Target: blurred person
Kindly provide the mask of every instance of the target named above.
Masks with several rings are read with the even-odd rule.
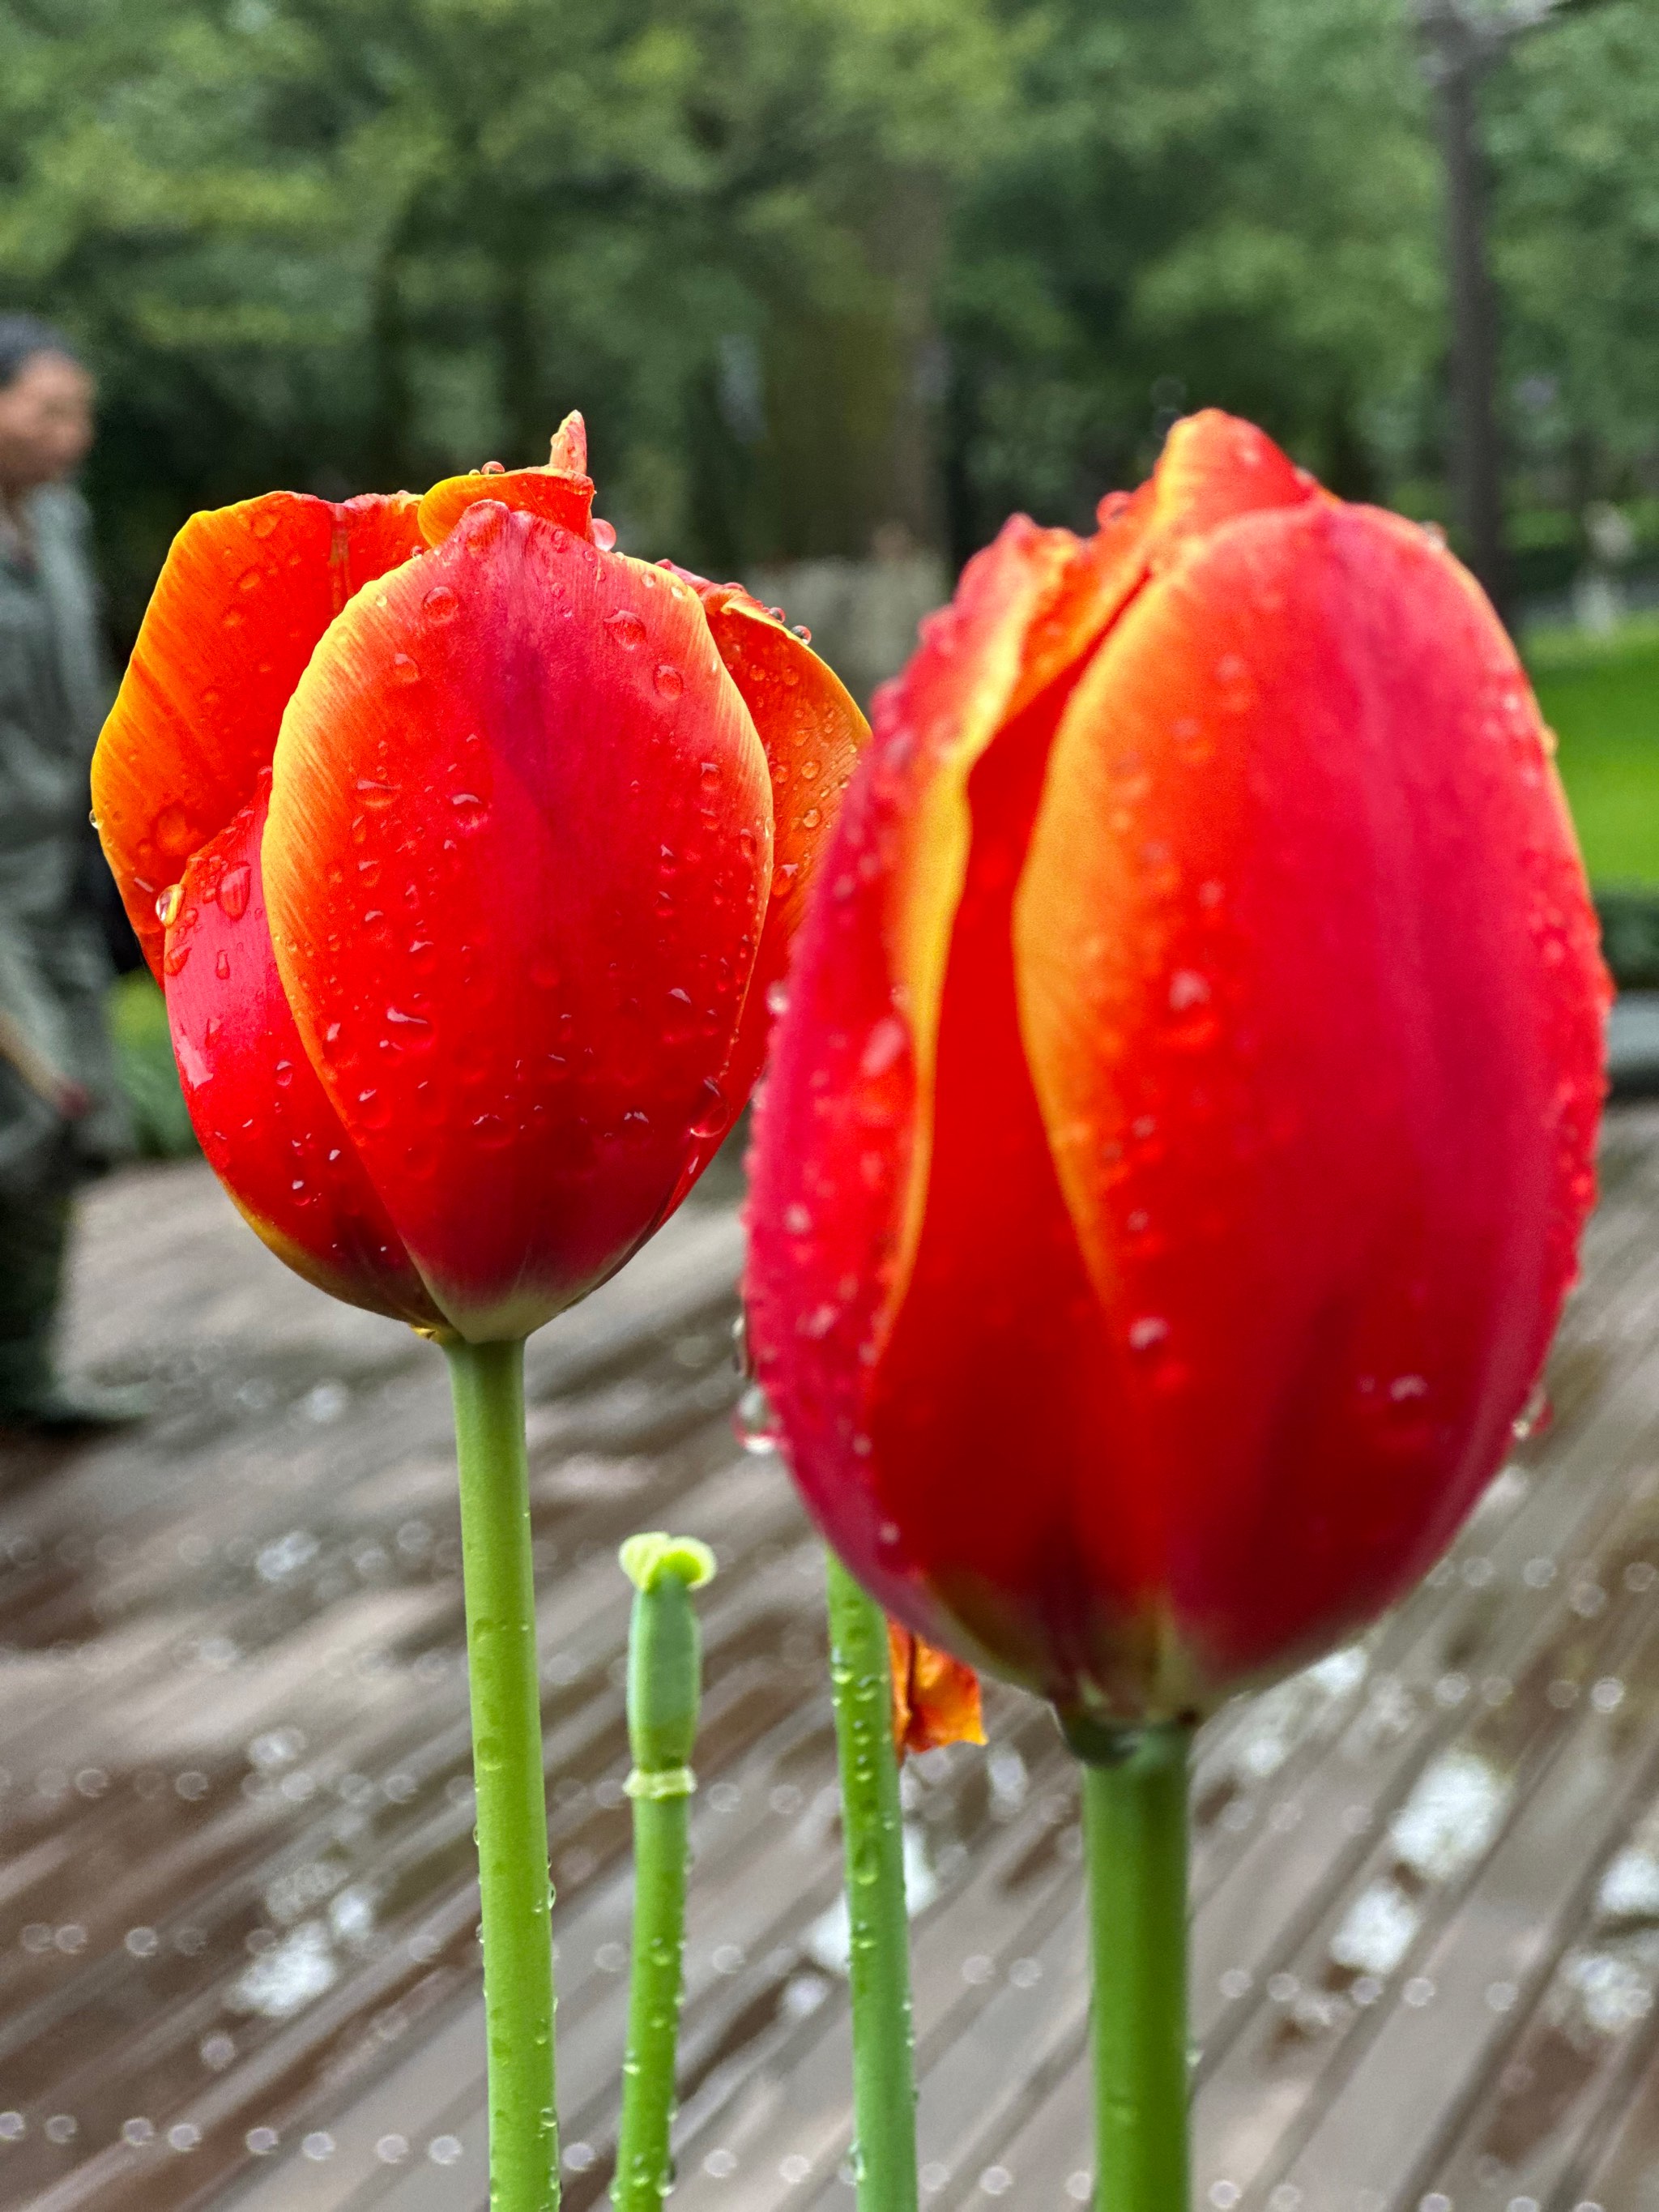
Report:
[[[28,316],[0,314],[0,1428],[67,1431],[135,1419],[143,1409],[131,1395],[68,1384],[57,1371],[55,1342],[75,1187],[129,1149],[129,1133],[103,1010],[112,970],[91,890],[88,814],[89,759],[112,692],[100,633],[97,592],[88,556],[88,511],[69,482],[93,442],[94,381],[61,333]]]

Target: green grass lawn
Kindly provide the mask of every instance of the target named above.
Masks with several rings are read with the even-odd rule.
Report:
[[[1559,738],[1559,762],[1593,883],[1659,886],[1659,618],[1631,620],[1606,640],[1567,631],[1535,634],[1527,642],[1526,657],[1545,717]]]

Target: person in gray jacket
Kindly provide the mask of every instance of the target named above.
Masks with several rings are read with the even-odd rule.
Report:
[[[112,966],[89,892],[88,772],[92,751],[112,692],[102,647],[84,504],[67,482],[88,452],[93,433],[93,381],[61,334],[27,316],[0,315],[0,1427],[62,1430],[133,1418],[140,1409],[128,1395],[67,1385],[56,1368],[54,1340],[75,1186],[129,1149],[129,1131],[103,1012]]]

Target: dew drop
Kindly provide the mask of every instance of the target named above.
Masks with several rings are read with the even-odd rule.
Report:
[[[455,619],[459,611],[459,599],[454,591],[446,585],[439,584],[428,590],[422,599],[422,608],[428,620],[435,625],[446,625]]]
[[[600,551],[610,551],[615,548],[617,542],[617,532],[614,526],[602,518],[592,517],[591,526],[593,542]]]
[[[704,1139],[717,1138],[729,1127],[732,1118],[731,1105],[719,1084],[710,1078],[703,1083],[700,1095],[700,1112],[691,1126],[690,1133],[695,1139]]]
[[[222,981],[228,980],[230,973],[230,965],[228,954],[224,950],[221,949],[216,957],[215,965],[216,976]]]
[[[261,539],[267,539],[274,533],[277,526],[278,516],[270,507],[263,507],[252,517],[252,526],[253,535]]]
[[[478,794],[463,791],[452,795],[451,805],[461,825],[467,829],[476,829],[486,819],[488,812],[487,803]]]
[[[179,975],[189,958],[191,948],[189,943],[171,947],[165,956],[163,964],[166,974],[171,976]]]
[[[484,475],[495,476],[506,474],[505,464],[498,459],[490,459],[483,464],[478,472]]]
[[[665,661],[657,665],[653,678],[654,687],[659,696],[666,701],[678,700],[682,695],[684,688],[683,673],[674,664]]]
[[[617,643],[625,649],[635,650],[646,641],[647,627],[640,615],[631,609],[623,608],[615,611],[605,617],[605,626]]]
[[[164,929],[170,927],[176,918],[182,902],[182,884],[174,883],[159,896],[155,902],[156,919]]]
[[[374,778],[359,778],[356,783],[356,789],[362,805],[367,809],[374,811],[384,811],[391,806],[397,796],[396,788]]]
[[[421,672],[418,665],[411,656],[400,653],[393,656],[391,671],[392,681],[404,686],[412,685],[420,680]]]
[[[757,1455],[777,1449],[779,1431],[774,1410],[765,1390],[759,1383],[750,1383],[741,1395],[732,1419],[738,1441],[744,1450]]]
[[[228,869],[221,879],[218,888],[219,903],[227,918],[234,922],[240,920],[247,910],[251,892],[251,870],[247,864],[237,864]]]
[[[182,807],[175,804],[166,806],[158,812],[152,825],[152,833],[156,844],[167,854],[178,854],[189,850],[193,842],[190,823]]]

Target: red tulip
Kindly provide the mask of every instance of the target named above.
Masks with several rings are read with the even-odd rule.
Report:
[[[185,1094],[204,1151],[255,1229],[285,1261],[341,1297],[477,1342],[526,1334],[616,1269],[680,1200],[742,1106],[766,1047],[766,982],[779,972],[805,884],[865,727],[848,694],[798,635],[740,592],[624,557],[593,524],[580,417],[570,418],[545,469],[452,477],[424,495],[330,502],[278,493],[191,520],[173,545],[94,765],[94,804],[106,850],[167,1002]]]
[[[854,1573],[915,1632],[1043,1692],[1070,1713],[1130,1723],[1201,1713],[1235,1686],[1310,1658],[1395,1599],[1442,1549],[1499,1462],[1546,1354],[1591,1198],[1606,987],[1583,873],[1543,727],[1515,653],[1475,585],[1431,535],[1392,515],[1330,499],[1249,426],[1211,413],[1177,425],[1151,484],[1105,501],[1092,539],[1011,521],[886,693],[796,951],[754,1153],[750,1315],[759,1373],[810,1506]]]

